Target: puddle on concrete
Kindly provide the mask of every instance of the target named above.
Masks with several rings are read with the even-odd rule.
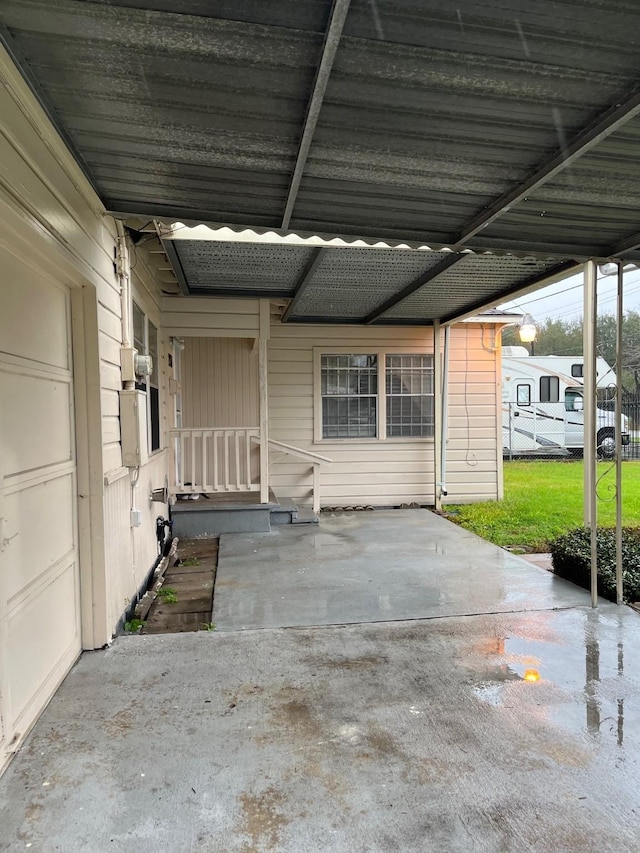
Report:
[[[597,615],[590,611],[575,611],[566,618],[582,620],[584,641],[582,649],[568,648],[561,636],[549,630],[550,613],[530,614],[526,620],[519,620],[519,632],[476,639],[471,647],[461,649],[459,663],[468,673],[471,692],[479,702],[498,708],[508,708],[528,703],[537,716],[542,715],[578,737],[608,741],[619,748],[624,745],[625,699],[625,670],[632,661],[637,670],[635,651],[626,650],[622,641],[614,641],[598,628]]]

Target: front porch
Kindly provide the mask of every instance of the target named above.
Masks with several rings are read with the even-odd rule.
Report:
[[[85,654],[65,681],[0,782],[0,820],[3,849],[78,850],[130,849],[175,853],[331,850],[344,853],[438,850],[465,853],[470,850],[548,853],[549,844],[567,853],[630,853],[637,850],[638,768],[632,759],[640,744],[640,665],[634,651],[640,641],[640,620],[632,610],[603,602],[592,611],[587,594],[423,510],[323,516],[314,538],[297,539],[295,527],[268,536],[223,536],[217,590],[217,631],[167,636],[119,637],[108,650]]]

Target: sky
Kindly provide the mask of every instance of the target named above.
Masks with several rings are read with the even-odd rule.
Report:
[[[583,277],[581,273],[520,298],[504,303],[498,307],[503,310],[514,309],[531,314],[536,322],[542,322],[548,318],[569,321],[581,319],[583,312],[583,292],[582,287]],[[616,314],[616,275],[604,278],[598,274],[598,314]],[[624,273],[624,310],[640,310],[640,270],[630,269]]]

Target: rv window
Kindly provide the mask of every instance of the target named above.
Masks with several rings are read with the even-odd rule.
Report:
[[[576,363],[571,365],[571,376],[577,378],[583,378],[584,372],[584,368],[583,364]]]
[[[540,378],[540,403],[550,402],[554,403],[559,401],[559,378],[552,376],[544,376]]]
[[[582,412],[584,408],[584,403],[581,391],[569,389],[565,393],[565,410],[572,412]]]
[[[518,405],[530,405],[531,401],[531,390],[529,384],[517,384],[517,401]]]

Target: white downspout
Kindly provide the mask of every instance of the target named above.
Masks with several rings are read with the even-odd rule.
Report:
[[[441,426],[441,474],[440,493],[442,497],[447,497],[446,478],[447,444],[448,438],[448,390],[450,338],[451,328],[448,324],[444,329],[444,343],[443,360],[442,383],[442,403]]]
[[[443,386],[442,377],[441,334],[441,326],[439,320],[434,320],[433,327],[434,355],[434,443],[433,447],[434,459],[434,506],[436,511],[441,510],[441,482],[442,478],[441,465],[441,446],[442,390]]]

